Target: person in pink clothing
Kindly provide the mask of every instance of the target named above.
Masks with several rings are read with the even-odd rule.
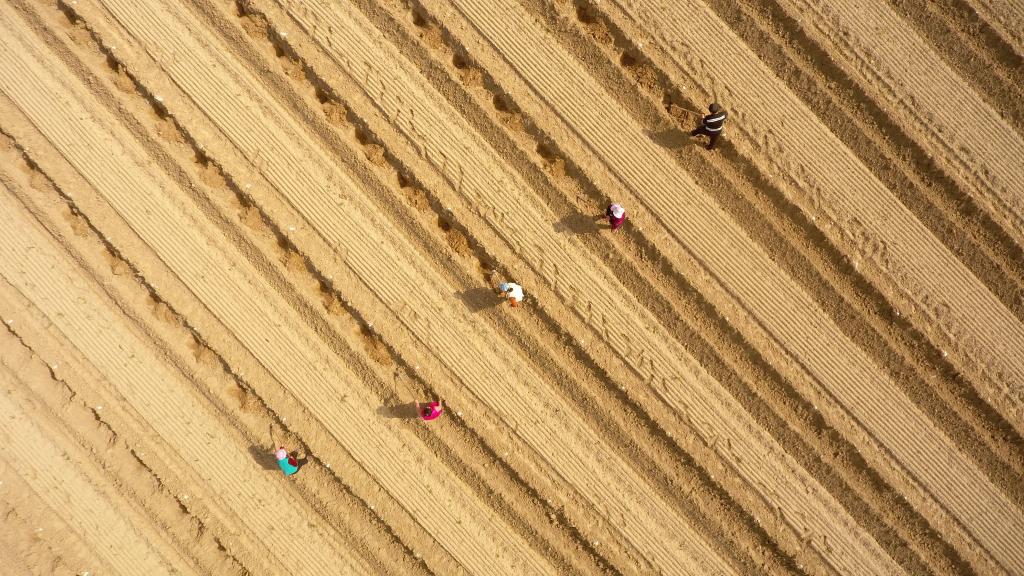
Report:
[[[275,452],[275,457],[282,472],[287,476],[295,474],[299,469],[299,463],[293,456],[289,455],[283,447],[279,447]]]
[[[443,413],[443,408],[437,400],[424,406],[417,402],[416,403],[417,411],[421,419],[425,421],[429,421],[437,418]]]
[[[604,216],[608,218],[611,230],[615,231],[621,227],[626,219],[625,210],[622,206],[616,203],[612,203],[607,208]]]

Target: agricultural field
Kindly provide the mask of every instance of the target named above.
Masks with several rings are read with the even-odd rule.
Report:
[[[1,0],[0,10],[0,357],[0,574],[378,574],[427,575],[1024,574],[1024,3],[1000,0]],[[689,134],[712,101],[730,115],[715,151]],[[513,308],[496,291],[507,280],[523,285],[527,298]],[[625,227],[612,231],[601,215],[612,201],[627,209]],[[446,408],[437,420],[419,420],[413,403],[435,400]],[[284,476],[273,453],[283,445],[302,467]]]

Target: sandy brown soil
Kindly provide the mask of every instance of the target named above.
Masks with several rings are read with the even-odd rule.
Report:
[[[1022,574],[1024,569],[1024,72],[1021,4],[1003,0],[898,1],[739,0],[10,0],[0,3],[0,282],[0,437],[6,456],[0,471],[0,559],[5,574]],[[724,139],[713,153],[686,134],[712,99],[730,112]],[[494,287],[510,278],[524,285],[528,298],[518,309],[501,302]],[[439,398],[448,409],[436,422],[410,418],[411,403]],[[304,463],[298,475],[282,476],[270,452],[284,444]],[[614,233],[597,217],[610,200],[624,204],[630,219]]]

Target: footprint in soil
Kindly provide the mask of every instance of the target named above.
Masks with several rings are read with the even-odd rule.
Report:
[[[578,213],[574,213],[564,217],[554,223],[553,228],[557,233],[576,234],[592,234],[598,232],[600,228],[597,219],[593,216]]]
[[[483,287],[478,287],[465,290],[456,294],[461,301],[473,312],[479,312],[500,305],[503,301],[500,295],[491,288]]]
[[[399,419],[415,419],[419,417],[415,402],[393,405],[385,405],[381,406],[377,409],[377,413],[384,418]]]

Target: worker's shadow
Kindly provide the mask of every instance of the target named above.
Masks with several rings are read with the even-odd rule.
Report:
[[[502,297],[495,290],[485,287],[475,287],[457,293],[458,298],[473,312],[478,312],[495,307],[502,303]]]
[[[248,448],[249,453],[260,467],[266,470],[274,470],[278,469],[277,461],[274,455],[264,447],[253,445]]]
[[[580,213],[573,213],[562,218],[553,224],[553,230],[559,233],[574,234],[580,235],[591,234],[598,232],[600,228],[596,217]]]
[[[378,415],[385,418],[396,419],[415,419],[419,417],[415,402],[393,405],[386,405],[380,406],[377,410]]]
[[[654,142],[663,147],[670,148],[683,148],[694,144],[694,139],[691,137],[689,132],[676,128],[671,128],[666,130],[654,131],[648,131],[648,134]]]

